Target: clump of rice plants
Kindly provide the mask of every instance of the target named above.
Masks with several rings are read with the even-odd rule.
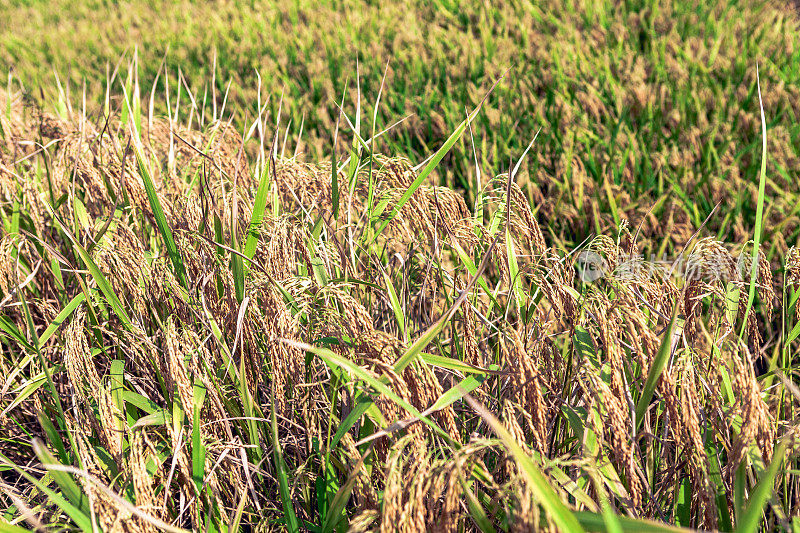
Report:
[[[429,159],[419,164],[374,152],[381,127],[360,113],[341,116],[333,137],[348,148],[324,162],[310,163],[292,155],[279,123],[264,107],[239,130],[226,108],[198,108],[182,119],[157,115],[132,66],[104,115],[91,115],[63,100],[54,110],[29,103],[14,91],[0,94],[0,219],[0,338],[3,384],[0,390],[2,529],[160,530],[419,531],[671,531],[681,528],[750,531],[800,527],[796,447],[798,391],[794,357],[800,331],[796,304],[800,271],[797,247],[772,264],[760,246],[767,167],[761,167],[754,239],[727,244],[697,226],[669,263],[645,261],[639,251],[640,220],[621,220],[615,231],[593,237],[579,249],[566,249],[516,181],[525,155],[494,177],[473,176],[480,185],[472,208],[454,190],[434,184],[433,171],[458,140],[470,141],[478,105]]]

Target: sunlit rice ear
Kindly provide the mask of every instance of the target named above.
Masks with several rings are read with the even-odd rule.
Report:
[[[792,246],[787,253],[785,263],[786,267],[786,285],[791,287],[796,291],[800,291],[800,250],[799,248]],[[800,321],[800,305],[796,305],[795,310],[797,320]]]

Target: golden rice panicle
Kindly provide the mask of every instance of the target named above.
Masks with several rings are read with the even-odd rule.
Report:
[[[439,229],[438,238],[452,237],[466,250],[470,250],[480,242],[475,231],[475,222],[465,203],[463,195],[448,187],[430,187],[423,188],[430,213],[430,217],[433,222],[434,227]]]
[[[214,139],[208,151],[227,179],[232,182],[234,178],[245,182],[251,179],[251,175],[248,158],[243,153],[239,156],[243,146],[243,139],[232,122],[218,121],[209,125],[204,135],[205,139]]]
[[[427,242],[432,243],[437,235],[434,222],[430,214],[436,211],[430,198],[426,197],[427,186],[420,186],[411,196],[400,212],[403,218],[399,220],[401,228],[397,236],[399,241],[406,243],[411,241],[415,235],[424,235]],[[382,173],[386,180],[388,186],[392,188],[389,195],[394,201],[389,205],[395,205],[400,196],[408,189],[416,178],[416,174],[407,160],[400,159],[386,161]]]
[[[154,117],[152,121],[143,121],[140,135],[146,154],[158,161],[165,161],[169,178],[168,182],[177,184],[184,181],[178,174],[178,170],[185,174],[193,175],[198,174],[216,172],[216,167],[199,153],[196,149],[203,150],[205,146],[204,137],[202,133],[177,122]]]
[[[761,384],[756,375],[753,364],[753,357],[743,345],[731,355],[731,383],[734,395],[738,399],[737,408],[743,422],[738,437],[734,443],[728,464],[729,473],[731,477],[747,453],[747,449],[754,443],[758,445],[765,463],[770,463],[776,440],[776,426],[769,408],[762,397]]]
[[[629,259],[633,258],[639,255],[639,247],[634,235],[631,234],[629,221],[627,218],[621,220],[618,230],[618,245],[620,249],[624,250]]]
[[[486,357],[479,345],[481,341],[480,335],[481,333],[481,328],[475,316],[475,311],[468,300],[461,308],[463,320],[462,338],[464,355],[464,362],[481,367],[485,367],[486,363]]]
[[[532,349],[535,352],[533,357],[525,347],[518,333],[511,328],[508,332],[509,340],[501,344],[501,356],[506,367],[514,370],[510,373],[514,384],[513,389],[504,392],[519,401],[521,409],[530,416],[530,428],[533,438],[533,445],[539,451],[545,454],[548,447],[548,427],[550,416],[549,407],[545,400],[542,390],[542,378],[536,354],[541,348],[540,340],[535,340]]]
[[[523,408],[513,400],[509,399],[502,399],[501,420],[506,430],[509,432],[519,446],[523,447],[528,446],[525,432],[519,422],[518,414],[524,418],[526,413]],[[504,461],[504,467],[508,476],[511,477],[517,473],[517,464],[511,459]]]
[[[221,408],[221,401],[215,388],[206,376],[203,366],[210,359],[196,332],[183,327],[178,332],[171,316],[167,321],[165,334],[167,367],[170,373],[170,381],[174,384],[185,412],[190,414],[195,409],[192,380],[202,382],[206,387],[209,398],[201,413],[201,418],[204,422],[198,429],[203,441],[210,441],[214,431],[210,426],[221,426],[216,422],[223,422],[225,417]],[[205,481],[212,493],[217,494],[220,490],[220,478],[213,467],[215,452],[209,450],[205,457],[205,471],[209,472]],[[224,477],[222,484],[234,492],[242,482],[237,471]],[[225,428],[219,427],[216,431],[221,431]]]
[[[185,125],[156,118],[152,122],[143,124],[141,137],[148,154],[152,154],[158,160],[167,160],[171,180],[164,180],[171,194],[181,195],[186,193],[185,184],[188,182],[176,173],[189,176],[201,174],[211,184],[232,183],[235,177],[241,183],[249,184],[251,177],[248,158],[245,154],[239,155],[243,140],[231,121],[216,121],[211,123],[202,130],[191,129]]]
[[[757,287],[759,298],[765,309],[767,322],[772,320],[774,310],[780,303],[776,293],[773,275],[770,263],[766,256],[763,249],[760,248],[758,254],[758,272]]]
[[[285,386],[296,386],[305,382],[305,358],[302,351],[281,341],[281,339],[298,339],[297,324],[277,288],[271,285],[260,292],[261,305],[250,309],[244,323],[242,338],[242,348],[251,363],[248,367],[248,384],[252,389],[251,393],[256,397],[258,385],[264,377],[263,369],[265,364],[270,364],[272,384],[275,388],[275,396],[276,406],[281,414],[286,407],[284,400],[286,393]],[[269,343],[269,349],[264,353],[259,344],[265,340]],[[235,331],[234,325],[229,331]]]
[[[700,419],[703,407],[697,388],[697,381],[695,375],[697,369],[689,363],[684,370],[681,381],[681,402],[684,428],[688,450],[689,465],[697,506],[699,506],[702,519],[702,525],[704,529],[713,530],[717,528],[717,515],[715,501],[715,491],[712,486],[707,467],[709,462],[706,454]]]
[[[375,371],[380,373],[384,377],[388,378],[390,386],[394,393],[408,403],[413,405],[413,395],[407,381],[400,375],[396,373],[393,366],[393,362],[389,362],[377,360],[372,360],[371,363]],[[381,395],[376,403],[389,423],[395,422],[411,418],[411,413],[384,395]],[[409,431],[413,433],[418,433],[422,431],[422,427],[418,423],[409,427]]]
[[[712,238],[704,238],[697,242],[687,260],[686,271],[688,276],[710,283],[722,283],[730,281],[737,281],[741,279],[737,267],[736,262],[730,252],[719,242]]]
[[[414,533],[427,531],[424,516],[426,492],[417,489],[423,486],[426,477],[430,470],[430,457],[423,439],[417,434],[412,433],[397,440],[390,448],[384,463],[385,483],[380,528],[381,533],[400,531]]]
[[[0,240],[0,289],[5,296],[11,295],[11,289],[15,291],[21,280],[17,270],[18,260],[15,252],[20,249],[23,244],[20,234],[13,234],[9,233],[2,236]]]
[[[343,330],[352,336],[357,337],[368,333],[374,330],[372,316],[363,304],[360,302],[342,287],[332,287],[329,291],[331,299],[340,303],[342,308],[341,323]]]
[[[633,404],[625,368],[623,345],[621,341],[621,325],[624,321],[624,310],[613,304],[601,304],[596,316],[605,359],[610,368],[610,383],[608,383],[594,372],[589,372],[596,399],[600,405],[604,406],[607,423],[606,431],[613,448],[617,462],[625,472],[632,503],[637,509],[642,507],[643,486],[635,459],[636,451],[631,438],[634,427],[631,408]]]
[[[695,279],[688,279],[684,287],[682,302],[685,319],[683,330],[683,336],[690,345],[694,343],[699,328],[696,322],[702,314],[703,283],[699,280]]]
[[[156,496],[153,484],[153,480],[147,470],[147,462],[153,457],[151,448],[152,444],[149,443],[143,427],[130,433],[128,465],[136,499],[136,506],[143,511],[156,518],[164,519],[164,510]],[[156,460],[155,464],[159,464]]]
[[[531,531],[544,532],[549,532],[553,531],[551,526],[547,520],[547,516],[542,514],[537,504],[534,492],[524,475],[518,473],[509,484],[511,496],[510,529],[513,533],[522,533]]]
[[[186,441],[192,437],[183,427],[176,429],[173,424],[166,424],[167,434],[169,438],[170,448],[173,452],[173,458],[174,464],[178,466],[175,470],[175,477],[177,484],[177,490],[173,489],[174,491],[167,500],[168,505],[177,501],[181,493],[185,501],[191,501],[197,494],[197,488],[192,475],[192,471],[187,451]],[[193,524],[195,528],[200,528],[198,506],[200,502],[196,504],[188,506]]]
[[[596,402],[604,407],[606,425],[605,430],[605,440],[610,443],[616,462],[625,473],[628,483],[627,487],[631,498],[631,504],[638,509],[642,507],[644,490],[636,462],[636,452],[630,437],[633,425],[631,419],[628,401],[625,394],[614,390],[605,383],[600,377],[590,373],[590,382],[593,386]]]
[[[81,193],[79,197],[70,195],[67,200],[69,207],[75,201],[79,200],[88,210],[92,214],[99,214],[110,207],[108,196],[102,173],[99,166],[96,162],[93,147],[92,133],[79,129],[74,129],[60,143],[59,149],[53,162],[53,171],[54,181],[62,191],[69,191],[74,180],[76,189]]]
[[[800,291],[800,249],[793,246],[788,250],[786,257],[786,285],[792,287],[796,291]],[[800,305],[796,305],[795,308],[796,319],[800,322]]]
[[[65,332],[65,347],[63,355],[64,365],[70,382],[79,398],[86,401],[94,397],[95,391],[101,390],[101,381],[95,365],[92,359],[91,353],[85,333],[86,310],[82,306],[76,312]]]
[[[765,255],[763,249],[759,249],[756,268],[756,287],[757,293],[766,314],[766,318],[767,322],[771,321],[774,308],[778,303],[774,286],[774,282],[770,264]],[[753,272],[753,261],[752,254],[743,249],[739,257],[741,276],[745,285],[744,292],[749,292],[749,281]]]
[[[341,442],[348,464],[348,469],[349,475],[356,475],[356,483],[353,490],[353,494],[358,504],[358,509],[377,509],[379,505],[379,498],[376,489],[364,464],[360,465],[357,472],[353,472],[360,460],[362,455],[355,445],[355,442],[351,434],[348,432],[343,435]]]
[[[590,243],[587,249],[599,255],[602,262],[602,269],[603,273],[607,273],[614,272],[618,267],[622,257],[622,253],[617,244],[612,238],[606,235],[597,235]]]
[[[485,474],[485,465],[481,462],[480,455],[486,446],[481,443],[471,443],[455,451],[451,456],[431,461],[431,465],[424,478],[418,485],[418,491],[422,490],[425,498],[425,508],[424,519],[427,531],[446,532],[453,532],[463,530],[467,518],[460,510],[465,503],[464,498],[463,481],[472,477],[473,469],[483,469]]]
[[[443,387],[431,367],[423,361],[418,361],[408,367],[404,372],[404,377],[412,394],[414,404],[421,412],[429,406],[434,404],[444,393]],[[455,442],[460,442],[461,438],[456,419],[455,412],[451,404],[435,412],[434,417],[437,421]]]
[[[61,289],[49,266],[52,256],[47,250],[43,255],[38,251],[36,239],[19,233],[4,233],[0,239],[0,300],[11,297],[3,311],[21,330],[27,328],[22,310],[18,305],[19,298],[17,291],[21,289],[28,295],[27,302],[34,319],[49,323],[60,311],[57,303],[61,293]]]
[[[761,350],[762,340],[762,335],[758,323],[757,315],[753,309],[747,314],[749,295],[748,286],[743,283],[739,296],[737,320],[741,322],[745,320],[745,314],[747,319],[746,328],[748,347],[749,347],[748,356],[754,360],[758,357]]]
[[[529,201],[518,185],[512,181],[509,189],[508,184],[509,175],[505,173],[497,176],[487,184],[487,200],[495,204],[497,209],[502,208],[502,212],[496,214],[503,216],[503,221],[508,221],[510,232],[517,244],[517,253],[535,263],[540,259],[547,249],[542,231],[531,209]],[[510,198],[505,197],[510,191]]]
[[[703,299],[709,294],[715,295],[718,302],[726,302],[726,287],[729,282],[741,286],[741,279],[735,260],[728,250],[719,242],[711,238],[704,238],[697,242],[687,260],[685,274],[686,280],[683,290],[683,308],[685,315],[684,336],[691,345],[697,340],[697,333],[700,329],[698,322],[703,312]]]
[[[77,430],[89,421],[76,420],[67,416],[67,429],[73,433],[77,446],[77,454],[80,458],[81,465],[88,476],[78,476],[78,480],[88,498],[90,505],[99,525],[106,531],[121,531],[121,526],[132,518],[132,514],[121,506],[107,494],[106,490],[110,490],[108,480],[100,465],[103,464],[99,458],[94,448],[89,441],[87,432]]]
[[[147,296],[145,292],[145,280],[149,279],[151,274],[149,265],[146,259],[145,248],[128,224],[119,222],[108,229],[93,254],[95,262],[111,283],[116,294],[129,296],[136,311],[142,315],[147,313]]]
[[[189,367],[195,366],[194,359],[196,355],[192,347],[185,344],[185,340],[178,332],[173,317],[169,317],[165,323],[166,328],[164,332],[166,347],[166,356],[169,375],[185,412],[189,413],[193,412],[193,387],[189,377]],[[189,362],[187,366],[187,355]]]
[[[678,396],[679,388],[674,367],[668,364],[657,383],[657,391],[664,400],[666,411],[665,417],[668,424],[669,431],[673,438],[674,445],[666,445],[662,447],[661,454],[665,467],[663,474],[670,477],[678,473],[668,466],[674,459],[673,453],[691,453],[691,443],[687,442],[686,428],[683,423],[683,406]]]
[[[221,359],[213,357],[206,343],[204,343],[197,332],[189,328],[183,327],[179,336],[184,353],[190,353],[189,363],[186,368],[193,381],[202,383],[206,390],[206,395],[201,416],[205,422],[200,430],[204,438],[213,430],[222,431],[227,425],[215,423],[226,418],[223,403],[218,387],[213,384],[214,376],[208,371],[222,364]],[[234,438],[231,434],[229,438]]]
[[[22,290],[34,297],[27,300],[33,316],[48,321],[56,316],[51,311],[59,312],[53,304],[56,300],[59,288],[47,265],[49,260],[48,254],[41,255],[37,249],[35,240],[18,233],[4,233],[0,239],[0,295],[0,300],[10,298],[2,312],[15,321],[20,329],[25,329],[23,311],[15,304],[9,303],[20,301],[17,291]]]
[[[627,315],[628,319],[624,324],[627,334],[626,341],[634,347],[633,355],[639,363],[642,369],[642,375],[647,375],[650,369],[651,364],[655,357],[660,346],[660,339],[653,330],[644,314],[638,308],[630,310]]]
[[[23,94],[19,92],[10,93],[5,90],[0,90],[0,147],[0,162],[4,153],[8,155],[9,161],[14,157],[19,158],[30,153],[35,149],[32,143],[26,142],[36,137],[37,124],[36,109],[31,109],[23,102]]]
[[[541,264],[536,266],[530,274],[531,281],[540,288],[548,303],[552,306],[556,313],[550,313],[550,309],[539,312],[543,316],[552,315],[553,319],[561,322],[569,327],[577,323],[579,311],[571,292],[575,281],[575,270],[574,266],[551,255],[547,254]]]
[[[367,509],[360,512],[350,520],[348,528],[348,533],[359,533],[376,532],[380,530],[374,524],[379,521],[380,515],[379,511],[372,509]]]
[[[403,342],[394,336],[382,331],[372,330],[355,339],[355,349],[356,359],[361,365],[362,361],[375,360],[380,360],[391,364],[397,359],[402,352]]]
[[[277,218],[267,215],[259,229],[251,231],[257,231],[259,235],[254,261],[259,266],[252,268],[261,274],[263,268],[263,273],[277,281],[284,282],[298,275],[303,262],[310,268],[310,258],[306,245],[308,236],[306,230],[301,224],[294,222],[290,216],[284,215]]]
[[[278,158],[275,163],[275,176],[277,193],[285,210],[316,207],[323,209],[331,207],[331,195],[329,187],[317,173],[312,166],[292,159]],[[331,166],[327,165],[328,184],[330,182]],[[320,167],[320,172],[324,171],[324,167]]]

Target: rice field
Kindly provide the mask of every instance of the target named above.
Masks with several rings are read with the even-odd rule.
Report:
[[[195,4],[1,3],[0,70],[8,73],[0,108],[0,531],[511,531],[800,531],[800,423],[800,365],[800,189],[797,182],[800,20],[786,5],[668,2],[453,3],[446,1],[407,6],[397,2],[275,5]]]

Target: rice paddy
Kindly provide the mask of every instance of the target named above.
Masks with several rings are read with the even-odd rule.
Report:
[[[539,5],[423,4],[255,6],[138,5],[118,7],[120,22],[97,19],[98,5],[65,3],[59,12],[38,4],[0,3],[11,24],[0,29],[0,65],[10,70],[0,103],[0,531],[539,531],[800,530],[798,345],[800,334],[800,189],[797,185],[798,18],[784,6],[635,2],[556,2]],[[191,21],[207,16],[206,34]]]

